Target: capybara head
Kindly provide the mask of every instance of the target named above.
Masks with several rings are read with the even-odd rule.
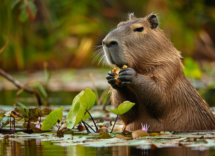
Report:
[[[162,64],[168,61],[174,62],[178,62],[180,59],[180,52],[177,51],[172,44],[167,38],[160,28],[158,27],[159,23],[158,19],[156,15],[152,14],[143,18],[135,18],[133,14],[129,14],[129,17],[127,21],[118,24],[117,28],[108,33],[106,37],[104,38],[102,43],[103,45],[103,49],[106,60],[109,64],[114,64],[118,66],[118,67],[122,67],[122,65],[127,65],[132,68],[136,70],[144,70],[144,68],[154,68],[151,66],[157,66]]]

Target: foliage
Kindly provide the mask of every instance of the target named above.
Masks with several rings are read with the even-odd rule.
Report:
[[[183,69],[184,71],[185,76],[193,78],[200,79],[202,74],[200,69],[198,63],[191,58],[189,57],[188,57],[184,59],[185,68]]]
[[[53,127],[54,124],[58,122],[58,120],[61,121],[62,119],[62,113],[63,107],[60,108],[51,112],[45,119],[42,124],[41,130],[45,131],[48,130]]]
[[[50,109],[46,108],[45,108],[41,110],[38,108],[29,108],[31,109],[23,108],[15,108],[15,111],[18,112],[24,117],[25,121],[37,121],[39,116],[40,117],[41,117],[50,113],[51,112]]]
[[[10,123],[10,117],[5,116],[1,118],[0,121],[0,129],[1,129],[6,126],[6,125]]]
[[[108,110],[115,114],[120,115],[121,115],[129,111],[135,104],[136,103],[132,103],[128,101],[126,101],[122,103],[117,107],[119,108],[112,110],[114,109],[107,108]]]
[[[73,101],[72,106],[67,117],[67,122],[66,124],[67,128],[72,128],[76,125],[82,120],[85,121],[90,117],[88,113],[86,113],[95,103],[96,99],[96,95],[95,94],[91,89],[87,88],[86,90],[81,92],[75,97]]]
[[[43,69],[42,63],[47,61],[49,67],[53,69],[67,67],[91,66],[90,52],[95,51],[90,48],[99,42],[99,38],[104,35],[112,28],[116,26],[119,21],[126,20],[128,12],[134,12],[137,17],[141,17],[154,12],[158,14],[160,21],[160,26],[171,40],[176,48],[181,51],[183,56],[190,56],[194,50],[195,46],[194,41],[199,38],[199,34],[205,26],[214,36],[213,28],[215,23],[214,18],[214,4],[207,1],[199,0],[191,2],[180,0],[176,2],[174,1],[163,0],[159,1],[155,0],[136,1],[124,0],[113,1],[81,0],[77,1],[66,0],[62,1],[52,0],[47,1],[39,0],[2,0],[0,8],[0,27],[2,34],[0,37],[0,49],[5,46],[9,37],[10,41],[5,49],[0,58],[1,66],[5,69]],[[158,3],[163,5],[156,5]]]

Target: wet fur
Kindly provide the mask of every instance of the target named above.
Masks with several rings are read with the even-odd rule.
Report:
[[[212,112],[209,108],[207,104],[184,75],[183,70],[183,66],[181,60],[181,56],[159,27],[152,29],[148,17],[136,19],[131,15],[129,20],[124,22],[120,23],[116,29],[112,31],[112,38],[122,38],[121,54],[117,54],[116,58],[122,58],[126,60],[128,67],[133,68],[138,73],[138,77],[134,81],[134,86],[128,86],[122,90],[112,89],[111,94],[111,101],[113,106],[116,107],[122,102],[127,101],[135,102],[136,104],[130,111],[120,116],[125,125],[127,130],[135,130],[141,128],[141,123],[150,125],[149,131],[166,131],[189,130],[210,130],[215,129],[215,118]],[[143,23],[145,34],[138,37],[137,34],[131,34],[131,25],[136,23]]]

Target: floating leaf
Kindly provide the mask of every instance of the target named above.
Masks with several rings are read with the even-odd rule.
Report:
[[[106,132],[102,132],[101,134],[100,132],[99,138],[107,139],[108,138],[113,138],[109,135],[110,134]]]
[[[51,129],[56,122],[57,124],[58,119],[59,121],[61,117],[62,118],[61,116],[63,108],[63,107],[60,108],[51,112],[45,119],[42,124],[41,130],[45,131]]]
[[[13,117],[14,117],[15,120],[19,121],[24,118],[22,117],[24,116],[22,116],[16,112],[15,111],[11,111],[11,114],[9,114]]]
[[[9,117],[13,117],[15,120],[19,121],[24,118],[23,117],[23,116],[14,111],[9,111],[5,113],[5,116]]]
[[[72,105],[72,106],[67,117],[67,122],[66,124],[67,128],[72,128],[76,125],[82,120],[85,121],[90,117],[88,113],[86,113],[86,110],[89,110],[95,103],[96,98],[95,94],[91,89],[87,88],[85,91],[81,91],[74,99]]]
[[[108,133],[108,129],[106,128],[101,128],[96,132],[99,133],[104,133],[104,132]]]
[[[28,120],[33,121],[37,121],[39,116],[40,116],[40,109],[38,108],[32,108],[28,109],[24,108],[16,108],[15,111],[19,111],[23,117],[24,117],[25,121],[30,121]]]
[[[15,111],[18,112],[24,117],[25,121],[30,121],[28,120],[33,121],[37,121],[38,119],[38,117],[43,117],[41,116],[48,115],[51,111],[51,110],[47,108],[45,108],[41,110],[38,108],[29,108],[31,109],[23,108],[15,108]]]
[[[142,136],[146,136],[150,135],[146,132],[141,130],[137,130],[133,132],[132,135],[133,139],[135,139]]]
[[[42,133],[44,132],[40,129],[35,127],[31,127],[31,129],[33,132],[34,133]]]
[[[134,138],[130,137],[127,137],[120,134],[116,134],[115,137],[118,138],[125,140],[132,140]]]
[[[109,108],[106,108],[115,114],[120,115],[121,115],[129,111],[135,104],[136,103],[132,103],[128,101],[126,101],[124,102],[118,106],[118,108],[113,110]]]
[[[52,112],[52,110],[48,108],[42,108],[44,109],[40,110],[40,115],[41,117],[45,115],[47,115]]]

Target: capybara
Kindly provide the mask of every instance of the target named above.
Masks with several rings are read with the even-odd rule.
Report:
[[[215,129],[215,119],[214,115],[207,104],[185,76],[183,72],[183,66],[180,53],[173,45],[165,35],[163,31],[159,27],[158,19],[156,15],[152,14],[143,18],[135,18],[133,14],[129,14],[129,17],[127,21],[119,23],[116,29],[110,31],[102,41],[104,55],[108,64],[122,68],[123,64],[129,67],[120,70],[118,79],[121,81],[121,86],[116,85],[113,72],[109,72],[107,77],[108,83],[112,86],[111,93],[111,103],[116,109],[123,101],[130,101],[135,103],[134,107],[126,113],[120,116],[121,119],[126,127],[126,129],[131,131],[141,129],[141,123],[150,125],[149,130],[152,131],[181,131],[204,130],[211,130]]]

